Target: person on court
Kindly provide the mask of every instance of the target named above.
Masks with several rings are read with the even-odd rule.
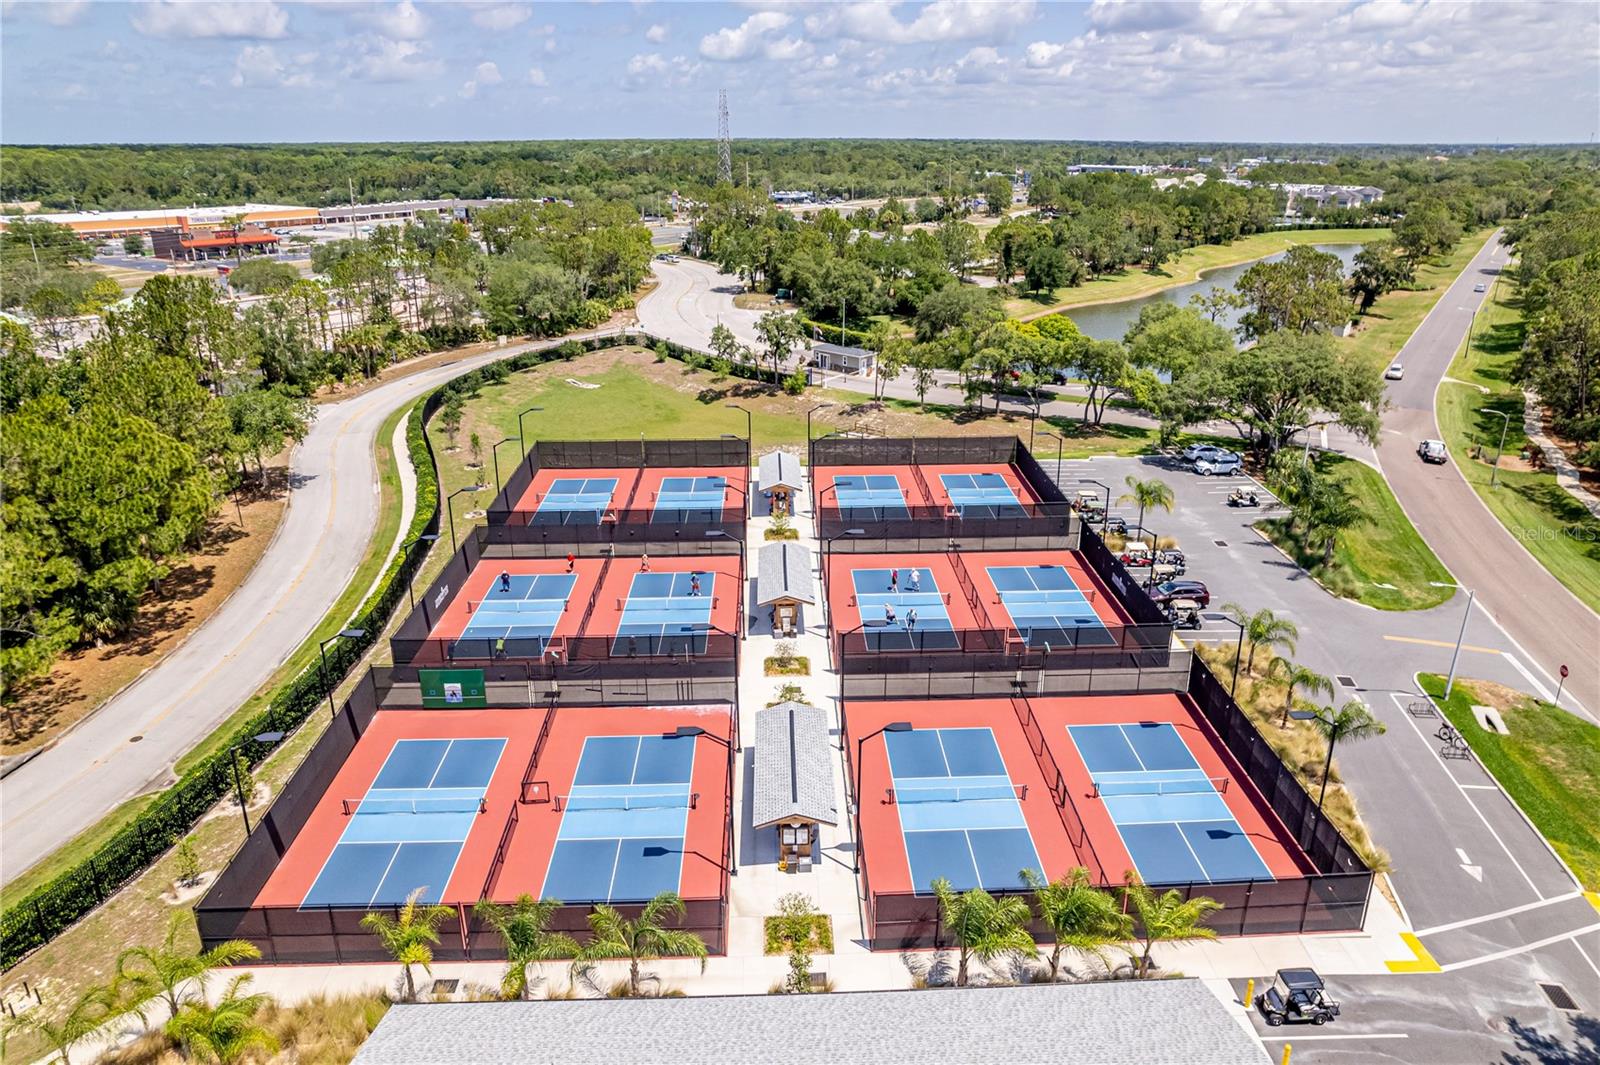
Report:
[[[566,555],[567,573],[572,573],[575,568],[575,557],[574,553],[570,552]]]
[[[920,573],[919,569],[914,568],[909,571],[908,577],[909,585],[909,590],[913,593],[918,592],[920,587]]]
[[[650,565],[648,553],[641,554],[641,572],[650,572]]]
[[[884,607],[885,613],[885,623],[890,625],[894,624],[897,619],[893,603],[886,603]]]
[[[691,575],[691,579],[689,596],[699,596],[701,593],[701,585],[699,575],[696,573]]]
[[[511,592],[511,580],[509,572],[503,570],[499,577],[500,590],[505,593]]]
[[[917,613],[915,607],[909,609],[905,618],[905,626],[908,632],[914,629],[917,619]]]
[[[897,568],[891,570],[889,584],[889,591],[894,592],[898,592],[899,576],[899,572]]]

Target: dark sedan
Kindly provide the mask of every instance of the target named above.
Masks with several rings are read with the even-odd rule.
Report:
[[[1178,579],[1161,582],[1148,590],[1152,600],[1158,604],[1163,604],[1176,599],[1193,599],[1203,608],[1209,606],[1210,594],[1204,582],[1188,579]]]

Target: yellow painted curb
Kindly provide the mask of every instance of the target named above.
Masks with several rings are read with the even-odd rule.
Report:
[[[1596,910],[1600,912],[1600,892],[1586,891],[1582,894]]]
[[[1413,952],[1415,956],[1414,960],[1396,961],[1386,961],[1386,966],[1392,973],[1423,973],[1442,972],[1441,967],[1420,941],[1417,936],[1411,933],[1401,933],[1401,938]]]

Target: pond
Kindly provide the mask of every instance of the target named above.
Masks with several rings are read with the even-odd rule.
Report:
[[[1173,287],[1141,297],[1071,309],[1064,312],[1073,320],[1083,334],[1096,339],[1121,339],[1136,321],[1145,306],[1160,301],[1186,305],[1193,294],[1208,294],[1213,287],[1231,288],[1249,267],[1260,261],[1278,261],[1287,253],[1280,253],[1266,258],[1218,268],[1204,273],[1199,281]],[[1361,248],[1361,243],[1313,245],[1317,250],[1335,255],[1340,259],[1347,276],[1354,258]],[[1231,329],[1237,325],[1239,311],[1230,309],[1217,321]]]

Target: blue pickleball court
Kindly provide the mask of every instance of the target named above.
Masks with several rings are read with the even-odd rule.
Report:
[[[847,520],[871,521],[904,520],[910,516],[897,476],[890,474],[872,474],[868,475],[836,475],[833,480],[835,500],[842,516]]]
[[[972,474],[940,474],[940,480],[952,507],[961,517],[980,518],[1022,517],[1025,511],[1012,488],[1001,475],[994,473],[976,473]]]
[[[1180,733],[1168,722],[1146,722],[1137,724],[1068,726],[1068,730],[1142,880],[1156,885],[1272,879],[1270,871],[1219,793],[1228,780],[1207,778]]]
[[[691,654],[703,654],[706,648],[714,600],[716,573],[706,571],[694,573],[638,573],[633,576],[627,599],[623,603],[618,632],[613,644],[613,654],[619,656]]]
[[[452,656],[462,651],[469,657],[487,657],[475,648],[461,648],[461,644],[469,640],[482,640],[491,645],[500,640],[523,640],[538,641],[534,647],[518,647],[519,655],[541,655],[563,613],[576,582],[576,574],[511,575],[506,588],[497,577],[482,601],[469,601],[470,618],[451,651]]]
[[[944,877],[957,892],[981,887],[988,891],[1021,887],[1021,870],[1026,868],[1042,874],[1043,869],[1019,804],[1017,785],[1012,782],[990,728],[933,728],[884,733],[893,785],[894,800],[900,820],[914,891],[928,894],[935,879]]]
[[[652,522],[716,522],[721,520],[725,506],[727,479],[722,476],[703,476],[683,477],[665,477],[656,493]]]
[[[559,478],[554,481],[541,498],[532,520],[532,524],[599,524],[604,514],[609,508],[618,483],[617,478]]]
[[[958,646],[948,608],[948,594],[941,591],[933,572],[919,568],[916,590],[911,589],[910,568],[900,568],[897,590],[890,590],[891,569],[853,569],[852,580],[866,646],[871,651],[906,650],[950,650]],[[894,617],[890,621],[889,610],[892,606]]]
[[[540,897],[570,902],[644,902],[664,891],[679,891],[688,814],[693,802],[691,787],[696,737],[657,735],[636,736],[591,736],[585,740],[570,794],[556,798],[562,820]]]
[[[1011,619],[1030,647],[1110,646],[1117,642],[1097,615],[1087,595],[1078,588],[1069,570],[1056,564],[1035,566],[996,566],[987,568],[987,573]]]
[[[398,739],[364,797],[343,800],[349,823],[302,903],[306,906],[389,906],[403,904],[414,889],[422,888],[421,902],[439,902],[447,886],[463,846],[483,810],[484,796],[506,744],[504,739]]]

